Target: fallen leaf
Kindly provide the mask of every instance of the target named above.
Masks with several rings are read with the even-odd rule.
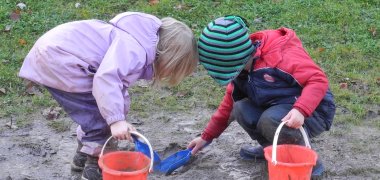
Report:
[[[9,122],[4,125],[8,127],[11,129],[16,129],[19,127],[15,125],[11,122]]]
[[[197,31],[198,29],[198,25],[196,24],[191,24],[191,28],[193,32]]]
[[[378,34],[377,33],[376,27],[370,27],[372,28],[368,29],[370,31],[372,36],[374,37]]]
[[[6,93],[6,92],[5,88],[0,88],[0,95],[5,95]]]
[[[253,22],[255,24],[257,24],[262,23],[262,19],[264,18],[260,17],[259,18],[255,18]]]
[[[380,78],[379,76],[376,80],[376,83],[379,87],[380,85]]]
[[[22,10],[26,8],[26,4],[22,3],[18,3],[16,6]]]
[[[159,0],[149,0],[149,4],[152,5],[157,5],[159,2]]]
[[[175,97],[176,95],[176,97],[180,97],[180,98],[185,96],[188,94],[185,92],[180,92],[176,93]]]
[[[320,47],[319,49],[318,47],[318,52],[320,52],[320,53],[325,51],[325,48]]]
[[[52,120],[57,119],[60,115],[60,111],[63,109],[59,107],[51,107],[46,109],[45,108],[42,112],[42,115],[48,120]]]
[[[18,21],[20,18],[20,12],[16,10],[17,11],[13,11],[10,15],[10,19],[14,21]]]
[[[181,5],[183,4],[178,4],[178,5],[174,7],[174,9],[181,10],[183,6]]]
[[[139,81],[135,84],[139,87],[145,88],[149,87],[149,82],[144,80],[141,80]]]
[[[348,88],[348,84],[346,83],[340,83],[340,89],[347,89]]]
[[[12,25],[6,25],[4,31],[4,32],[8,32],[12,29]]]
[[[19,38],[18,43],[23,46],[27,44],[26,40],[24,39],[20,39]]]
[[[222,3],[217,1],[216,1],[211,3],[214,5],[212,6],[216,7],[220,5]]]
[[[133,119],[135,120],[130,120],[130,123],[134,125],[143,125],[144,124],[141,120],[137,119]]]
[[[8,64],[9,62],[9,60],[3,59],[2,62],[2,64]]]
[[[36,95],[41,96],[43,95],[40,91],[36,86],[36,84],[31,81],[27,80],[23,80],[25,81],[23,82],[26,87],[26,90],[25,90],[28,95]]]

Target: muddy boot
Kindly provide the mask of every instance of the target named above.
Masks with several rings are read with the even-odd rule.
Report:
[[[91,156],[87,156],[87,161],[86,161],[84,169],[82,175],[81,179],[84,180],[102,180],[102,174],[98,164],[98,158],[96,157]]]
[[[81,148],[83,147],[82,143],[78,140],[77,141],[78,145],[77,148],[76,153],[73,158],[73,161],[71,163],[71,170],[74,171],[78,172],[83,171],[85,164],[85,163],[87,159],[87,154],[80,152]]]
[[[85,167],[85,163],[87,159],[87,155],[86,154],[81,152],[77,152],[74,156],[73,161],[71,163],[71,170],[74,171],[78,172],[83,171],[84,167]]]
[[[240,155],[243,159],[248,160],[264,160],[264,152],[263,147],[259,145],[260,146],[255,146],[255,147],[251,145],[247,144],[245,145],[243,145],[240,150]]]
[[[314,180],[321,180],[323,178],[324,168],[322,161],[318,158],[315,166],[313,167],[312,172],[311,179]]]

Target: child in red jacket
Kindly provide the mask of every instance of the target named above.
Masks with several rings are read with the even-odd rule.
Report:
[[[238,16],[225,16],[214,20],[204,29],[200,37],[198,47],[201,63],[212,77],[221,85],[227,85],[225,96],[218,109],[214,114],[200,137],[196,138],[190,142],[189,148],[193,148],[192,153],[196,154],[206,144],[219,136],[227,127],[231,120],[236,120],[249,135],[261,145],[256,147],[245,145],[240,149],[240,155],[246,159],[264,159],[263,148],[272,144],[275,131],[282,120],[287,122],[278,141],[279,144],[303,144],[302,136],[298,128],[303,126],[307,132],[309,138],[316,137],[324,131],[329,130],[335,113],[335,107],[333,96],[328,87],[328,81],[326,75],[313,61],[304,49],[300,40],[293,30],[284,28],[260,31],[249,35],[246,21]],[[319,159],[313,170],[313,177],[322,175],[324,168]]]

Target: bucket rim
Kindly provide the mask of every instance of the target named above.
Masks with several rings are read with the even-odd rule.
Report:
[[[116,151],[114,152],[110,152],[100,157],[99,158],[98,163],[103,172],[105,171],[109,174],[118,176],[123,175],[135,175],[139,174],[148,173],[149,171],[150,165],[149,163],[143,168],[139,170],[128,172],[123,171],[119,171],[112,169],[108,167],[104,164],[104,158],[106,158],[112,155],[117,154],[127,154],[134,153],[141,154],[143,158],[146,158],[149,162],[150,160],[150,158],[149,158],[144,154],[140,152],[126,151]]]
[[[288,163],[277,161],[277,163],[276,164],[272,162],[267,162],[270,163],[274,166],[290,167],[306,167],[310,166],[311,167],[315,166],[316,163],[312,164],[314,163]]]

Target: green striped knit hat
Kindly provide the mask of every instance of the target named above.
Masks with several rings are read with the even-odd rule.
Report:
[[[216,19],[207,26],[202,32],[199,39],[198,46],[200,58],[200,62],[208,72],[210,76],[216,80],[221,85],[225,85],[232,81],[244,68],[247,62],[250,58],[255,49],[252,42],[249,37],[247,25],[241,17],[237,16],[224,16]]]

